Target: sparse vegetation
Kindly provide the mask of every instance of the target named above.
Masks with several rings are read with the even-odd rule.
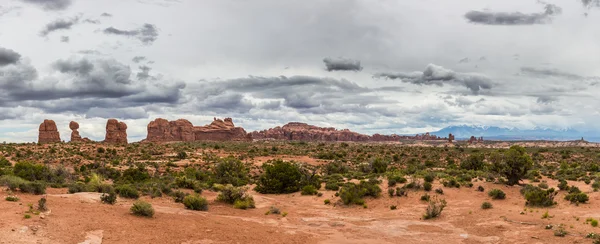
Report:
[[[208,201],[204,198],[198,195],[189,195],[184,198],[183,203],[185,207],[186,208],[191,210],[202,211],[207,211],[208,209]]]
[[[130,209],[131,213],[137,216],[148,217],[153,217],[154,215],[154,210],[151,204],[147,202],[140,200],[135,201]]]
[[[444,199],[439,199],[436,197],[433,198],[428,201],[428,205],[426,209],[426,212],[423,217],[425,219],[430,219],[439,217],[444,209],[446,207],[447,203]]]
[[[492,190],[488,192],[488,196],[489,196],[493,199],[498,200],[507,198],[506,197],[506,195],[502,190],[498,189],[492,189]]]

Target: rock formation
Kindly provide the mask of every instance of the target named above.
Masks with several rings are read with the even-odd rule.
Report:
[[[160,118],[150,122],[147,127],[148,134],[146,139],[147,141],[158,142],[181,141],[186,142],[195,140],[194,135],[194,127],[192,123],[185,119],[181,119],[174,121],[170,121]]]
[[[123,122],[119,122],[118,120],[114,119],[110,119],[107,121],[106,130],[106,134],[104,142],[109,143],[123,144],[127,144],[127,125]]]
[[[57,128],[56,123],[52,120],[45,119],[43,123],[40,124],[39,129],[39,133],[38,142],[41,143],[52,143],[61,142],[60,135]]]
[[[211,124],[204,126],[193,126],[193,124],[187,120],[181,119],[174,121],[169,121],[159,118],[147,124],[148,135],[145,141],[154,142],[187,141],[247,141],[252,140],[251,136],[241,127],[235,127],[235,126],[231,118],[226,118],[223,120],[214,118],[213,122]]]
[[[402,136],[394,135],[387,135],[375,134],[372,136],[362,134],[345,129],[340,130],[330,127],[319,127],[297,122],[291,122],[281,127],[277,127],[266,130],[251,132],[253,139],[266,139],[287,140],[310,141],[397,141],[403,138]]]
[[[73,121],[72,120],[69,124],[70,129],[72,130],[71,137],[71,142],[90,142],[91,140],[87,138],[82,138],[79,133],[78,128],[79,130],[79,125],[77,122]]]
[[[483,141],[483,137],[476,138],[475,136],[471,136],[468,142],[469,144],[478,143],[482,143]]]
[[[448,142],[452,143],[455,139],[455,136],[454,135],[450,133],[448,137]]]

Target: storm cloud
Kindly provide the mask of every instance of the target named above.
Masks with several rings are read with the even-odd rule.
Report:
[[[433,64],[429,64],[426,68],[424,72],[413,72],[409,73],[401,72],[388,72],[378,73],[374,75],[375,78],[398,79],[403,82],[421,85],[434,85],[443,86],[444,84],[461,85],[466,87],[472,91],[472,93],[476,94],[483,90],[488,90],[493,87],[493,83],[490,78],[484,75],[475,73],[461,73]]]
[[[356,60],[349,59],[343,58],[330,58],[328,57],[323,59],[324,64],[325,63],[327,72],[328,71],[358,71],[362,70],[363,66],[362,68],[360,61]]]
[[[52,10],[50,11],[59,10],[64,10],[68,8],[72,3],[72,0],[21,0],[21,1],[26,3],[38,5],[46,10]]]
[[[567,72],[561,71],[557,69],[540,68],[526,67],[521,67],[521,74],[534,77],[541,78],[561,78],[575,80],[593,80],[600,81],[600,77],[594,76],[584,76]]]
[[[71,29],[72,26],[78,23],[80,18],[78,17],[73,17],[75,18],[67,19],[58,19],[52,22],[48,23],[40,33],[40,35],[45,36],[51,33],[52,32],[60,30],[66,30]]]
[[[103,32],[106,34],[125,36],[135,38],[139,40],[145,44],[152,44],[158,37],[158,30],[154,25],[145,23],[141,28],[133,30],[123,30],[112,27],[105,28]]]
[[[552,4],[546,4],[543,12],[537,13],[529,13],[529,14],[518,12],[502,12],[480,11],[470,11],[465,14],[465,18],[471,23],[487,25],[523,25],[546,24],[550,22],[552,17],[562,13],[562,8]]]
[[[3,66],[16,63],[20,60],[21,56],[20,54],[10,49],[8,49],[0,47],[0,67]]]

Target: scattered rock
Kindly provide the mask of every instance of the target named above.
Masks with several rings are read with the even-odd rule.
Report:
[[[93,231],[90,231],[86,233],[86,237],[85,241],[78,243],[81,244],[101,244],[103,239],[103,230],[97,230]]]
[[[39,135],[38,142],[41,143],[54,143],[61,142],[60,135],[57,128],[56,123],[52,120],[45,119],[43,123],[40,124],[39,129]]]
[[[126,144],[128,143],[127,138],[127,125],[123,122],[119,122],[118,120],[114,119],[110,119],[107,121],[106,130],[106,134],[104,142],[109,143],[122,144]]]

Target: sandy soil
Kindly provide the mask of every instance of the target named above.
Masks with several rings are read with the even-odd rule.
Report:
[[[338,200],[332,191],[322,191],[323,197],[302,196],[298,193],[285,195],[262,195],[252,191],[258,208],[249,210],[237,210],[228,205],[215,202],[216,193],[207,191],[202,194],[211,202],[209,212],[190,211],[168,198],[143,199],[152,203],[156,211],[154,218],[135,217],[128,212],[133,200],[119,199],[116,205],[101,204],[97,193],[65,194],[67,189],[49,189],[47,195],[49,211],[28,219],[24,218],[29,203],[35,204],[40,196],[18,194],[19,202],[4,201],[7,191],[0,191],[0,243],[184,243],[188,244],[239,243],[449,243],[591,243],[591,239],[584,239],[587,233],[600,230],[584,223],[587,217],[600,218],[599,206],[600,193],[592,192],[590,187],[582,183],[571,182],[590,194],[590,204],[572,205],[565,201],[563,191],[557,196],[558,206],[549,209],[525,208],[525,201],[519,193],[519,186],[510,187],[488,183],[475,182],[475,187],[457,189],[443,188],[448,205],[440,218],[432,220],[420,220],[427,205],[419,200],[424,191],[410,192],[408,197],[389,197],[383,183],[383,194],[379,199],[367,199],[368,208],[323,204],[324,199]],[[563,224],[569,233],[566,237],[555,237],[552,230],[543,228],[549,224]],[[486,192],[494,188],[502,189],[507,195],[506,200],[490,200]],[[264,215],[272,205],[289,215]],[[490,201],[494,207],[484,211],[479,207],[483,201]],[[474,191],[479,184],[485,187],[485,193]],[[541,219],[547,209],[552,218]],[[398,210],[390,210],[390,205],[396,205]],[[551,182],[549,186],[556,186],[556,182]],[[434,188],[442,187],[434,183]]]

